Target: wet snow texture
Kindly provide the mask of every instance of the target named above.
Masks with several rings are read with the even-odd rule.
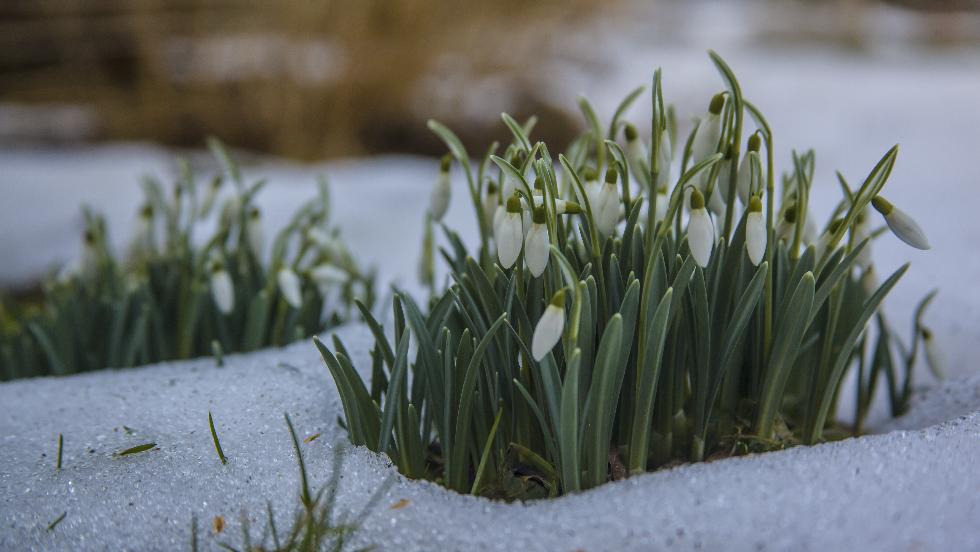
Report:
[[[817,148],[817,207],[826,214],[835,195],[834,168],[856,184],[895,141],[904,146],[887,191],[890,198],[921,221],[935,248],[921,254],[886,236],[875,245],[880,274],[909,258],[914,265],[886,305],[891,319],[905,323],[916,300],[937,284],[943,288],[928,318],[956,380],[918,394],[911,414],[880,427],[888,434],[763,455],[681,467],[614,483],[580,495],[526,504],[502,504],[453,494],[431,484],[397,480],[360,534],[358,543],[386,550],[627,550],[631,549],[820,550],[980,550],[980,469],[980,378],[972,376],[980,319],[980,295],[956,291],[972,289],[980,275],[975,187],[980,58],[970,53],[943,56],[883,50],[855,55],[790,49],[752,49],[739,36],[691,40],[699,46],[652,44],[646,16],[632,15],[633,25],[609,21],[580,35],[606,73],[564,61],[542,73],[560,94],[586,92],[606,118],[620,97],[659,64],[665,69],[665,91],[685,123],[704,109],[704,101],[721,86],[700,45],[717,45],[741,78],[745,92],[765,112],[776,130],[778,167],[785,170],[790,148]],[[323,435],[302,447],[315,483],[327,480],[333,447],[345,441],[335,421],[341,409],[329,375],[309,342],[228,359],[222,369],[205,360],[54,379],[0,384],[0,550],[188,549],[192,514],[197,517],[205,550],[222,542],[240,546],[239,519],[243,510],[260,534],[268,499],[282,529],[297,506],[298,474],[282,413],[289,412],[301,436]],[[84,200],[107,212],[118,245],[139,203],[138,176],[174,174],[170,154],[154,147],[118,146],[77,150],[0,151],[0,259],[0,283],[23,282],[78,252],[78,204]],[[265,162],[246,171],[252,177],[270,176],[271,184],[258,198],[270,227],[280,225],[301,200],[313,196],[314,175],[326,172],[335,183],[336,219],[361,258],[412,288],[423,210],[437,167],[433,160],[391,157],[307,167]],[[394,469],[362,449],[348,456],[341,485],[341,505],[355,511]],[[447,224],[473,236],[472,217],[458,173]],[[369,333],[359,326],[340,330],[360,370],[368,369]],[[207,412],[211,409],[229,464],[220,465],[208,431]],[[113,453],[148,441],[158,448],[125,458]],[[54,470],[58,432],[65,434],[64,469]],[[223,534],[214,535],[210,521],[219,514],[229,522]],[[642,121],[648,108],[641,101],[632,115]],[[63,512],[67,515],[52,532],[45,528]],[[558,104],[573,105],[574,98],[557,97]]]
[[[210,359],[75,376],[21,381],[0,385],[0,397],[5,413],[0,422],[0,549],[90,550],[113,549],[172,550],[189,548],[192,514],[198,518],[200,544],[207,550],[222,542],[240,546],[240,515],[245,511],[256,534],[263,532],[266,501],[271,501],[280,529],[287,526],[298,503],[298,473],[282,413],[290,413],[301,439],[321,432],[321,437],[301,446],[316,485],[328,479],[333,448],[346,442],[335,421],[341,405],[326,370],[313,347],[306,342],[245,356],[231,355],[220,369]],[[580,495],[526,504],[502,504],[455,494],[433,484],[406,481],[399,476],[357,537],[357,544],[374,544],[385,550],[624,550],[636,549],[817,550],[964,550],[980,548],[976,520],[980,518],[980,472],[974,464],[980,452],[980,413],[972,413],[933,427],[919,428],[978,402],[980,379],[953,382],[919,397],[914,415],[897,421],[888,434],[769,454],[687,466],[617,482]],[[377,456],[363,449],[350,451],[343,469],[340,503],[345,511],[358,511],[369,495],[395,471]],[[370,332],[357,326],[339,330],[361,371],[369,367]],[[211,410],[229,464],[219,463],[208,429],[207,412]],[[114,453],[148,441],[158,444],[155,450],[121,458]],[[63,470],[55,470],[57,433],[65,434]],[[220,536],[211,529],[212,518],[221,515],[229,524]],[[68,514],[53,531],[45,528],[64,511]],[[390,508],[407,499],[403,508]]]

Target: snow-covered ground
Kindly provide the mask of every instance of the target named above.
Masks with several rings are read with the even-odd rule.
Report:
[[[504,504],[456,495],[431,484],[398,480],[360,534],[361,543],[399,550],[499,550],[754,549],[980,550],[980,472],[974,466],[980,450],[980,382],[973,363],[980,336],[980,258],[975,254],[980,232],[976,167],[980,122],[980,55],[973,51],[936,53],[881,49],[862,54],[792,47],[763,50],[730,35],[722,52],[741,79],[746,95],[766,113],[775,130],[778,166],[785,170],[791,148],[817,149],[816,208],[825,213],[838,195],[833,170],[838,169],[853,182],[860,181],[892,143],[903,149],[885,194],[920,221],[934,248],[920,253],[885,235],[873,251],[881,274],[909,259],[914,265],[886,303],[892,321],[905,324],[916,301],[935,286],[942,289],[926,320],[936,335],[952,381],[920,394],[909,416],[878,427],[890,433],[813,447],[684,467],[620,481],[580,495],[526,504]],[[316,482],[327,480],[332,446],[344,439],[334,420],[341,410],[331,379],[309,342],[228,359],[223,369],[206,359],[123,371],[4,383],[0,392],[0,549],[179,549],[189,547],[191,515],[198,517],[202,542],[240,544],[237,521],[244,508],[254,527],[261,528],[268,499],[283,526],[296,505],[297,473],[282,413],[290,413],[301,435],[324,434],[303,447]],[[77,253],[80,229],[79,205],[85,201],[108,215],[112,237],[122,244],[140,199],[138,180],[142,174],[173,175],[171,153],[150,145],[115,145],[94,148],[0,151],[0,285],[22,284]],[[438,166],[434,160],[400,156],[342,161],[307,167],[269,159],[246,167],[248,178],[268,177],[271,183],[258,198],[270,228],[280,226],[294,207],[314,193],[315,175],[326,174],[334,185],[334,219],[362,261],[380,267],[382,278],[413,287],[425,205]],[[632,21],[617,19],[581,31],[599,68],[576,61],[554,62],[540,70],[557,102],[573,106],[574,95],[585,92],[607,117],[620,97],[663,65],[667,98],[676,102],[682,122],[699,113],[720,83],[707,57],[690,43],[666,44],[645,38],[641,16]],[[341,504],[354,511],[393,470],[368,452],[355,450],[345,463]],[[471,237],[475,231],[459,174],[447,223]],[[359,368],[367,369],[368,332],[357,325],[340,330]],[[230,464],[218,463],[207,427],[207,410],[211,410]],[[112,453],[152,440],[158,449],[121,459]],[[64,470],[54,470],[57,434],[65,435]],[[209,521],[220,514],[230,523],[223,535],[212,534]],[[52,532],[45,528],[64,511],[68,514]],[[639,103],[634,114],[645,118],[646,103]]]
[[[212,550],[220,542],[241,546],[240,519],[244,511],[256,536],[264,529],[266,501],[271,502],[281,532],[298,506],[298,473],[282,413],[290,414],[301,439],[321,432],[321,437],[301,445],[315,486],[328,479],[333,447],[347,440],[335,421],[342,408],[327,371],[311,343],[301,342],[282,349],[227,357],[221,369],[210,359],[54,379],[22,380],[0,385],[0,549],[75,550],[188,550],[192,515],[197,517],[201,547]],[[980,450],[980,413],[972,413],[931,428],[924,425],[976,409],[980,378],[972,378],[926,396],[923,411],[939,417],[898,420],[891,433],[775,453],[686,466],[616,482],[579,495],[524,504],[505,504],[456,494],[434,484],[397,479],[359,533],[356,544],[401,551],[472,550],[976,550],[980,545],[976,522],[980,513],[980,472],[974,465]],[[339,503],[342,511],[355,512],[395,469],[364,449],[351,451],[344,464]],[[356,325],[339,331],[360,369],[369,368],[370,333]],[[210,409],[229,464],[221,465],[212,444],[206,417]],[[122,458],[113,454],[148,441],[158,444],[154,450]],[[57,434],[64,434],[63,470],[55,470]],[[228,521],[226,530],[217,536],[210,526],[217,515]],[[67,515],[52,531],[46,527],[62,513]]]

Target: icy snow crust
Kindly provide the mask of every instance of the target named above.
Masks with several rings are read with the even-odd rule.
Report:
[[[223,368],[206,359],[68,377],[16,381],[0,386],[0,436],[0,549],[89,550],[188,550],[192,515],[197,516],[202,549],[216,549],[219,542],[241,546],[240,519],[244,511],[256,536],[264,525],[266,501],[272,504],[279,528],[288,527],[298,501],[299,475],[282,413],[290,414],[301,439],[318,433],[322,436],[301,445],[316,486],[329,476],[333,448],[347,440],[335,421],[342,407],[324,364],[308,341],[280,349],[227,357]],[[974,463],[980,455],[980,411],[920,429],[941,418],[949,403],[977,409],[980,378],[954,382],[921,396],[912,415],[895,422],[892,433],[761,455],[685,466],[606,485],[579,495],[525,504],[507,504],[459,495],[430,483],[409,481],[399,476],[357,537],[357,543],[385,550],[645,550],[653,549],[800,550],[980,550],[980,472]],[[348,450],[341,480],[340,510],[356,513],[375,489],[396,472],[386,461],[364,449]],[[339,331],[360,370],[369,367],[370,332],[354,325]],[[207,413],[210,409],[229,464],[219,463],[208,429]],[[151,441],[158,445],[154,450],[120,458],[116,452]],[[63,470],[55,471],[57,433],[65,435]],[[227,520],[226,530],[217,536],[211,528],[214,516]],[[68,514],[53,531],[45,528],[63,512]]]

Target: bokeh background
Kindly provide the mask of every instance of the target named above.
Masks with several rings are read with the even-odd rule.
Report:
[[[653,67],[630,65],[638,52],[660,51],[666,62],[689,49],[699,56],[708,46],[732,58],[744,51],[826,50],[828,56],[856,60],[881,53],[972,50],[980,43],[980,2],[968,0],[760,0],[756,1],[504,0],[278,0],[271,2],[234,0],[6,0],[0,4],[0,138],[6,144],[40,143],[55,144],[113,140],[147,140],[171,146],[198,148],[209,134],[247,150],[306,160],[389,152],[437,154],[441,147],[423,125],[430,116],[447,122],[469,142],[480,146],[501,129],[496,114],[539,115],[538,135],[551,140],[566,139],[582,125],[571,98],[588,88],[602,89],[602,81],[620,87],[620,72],[637,83],[647,79]]]
[[[176,173],[175,155],[188,156],[195,166],[214,169],[203,152],[206,136],[217,136],[233,147],[251,176],[272,181],[259,198],[272,226],[312,193],[316,175],[327,173],[337,193],[336,221],[354,248],[386,276],[404,283],[413,280],[424,209],[444,146],[426,129],[425,120],[436,117],[455,130],[474,153],[508,136],[499,112],[540,117],[534,135],[559,152],[583,124],[575,99],[586,95],[606,120],[621,98],[663,66],[665,98],[675,105],[683,136],[722,85],[705,52],[709,47],[724,56],[740,78],[745,94],[766,113],[775,130],[777,170],[786,170],[792,150],[816,149],[815,210],[827,214],[839,196],[834,170],[860,182],[888,147],[901,143],[898,163],[886,190],[892,200],[921,221],[935,248],[928,252],[913,251],[889,236],[874,245],[880,275],[911,259],[913,266],[885,307],[890,315],[906,321],[918,299],[934,287],[942,288],[929,317],[953,373],[971,370],[980,332],[980,295],[973,291],[980,276],[977,159],[980,142],[980,0],[732,0],[722,1],[612,0],[346,0],[3,0],[0,4],[0,295],[30,298],[42,278],[79,253],[82,203],[106,213],[114,243],[124,245],[140,199],[139,177],[149,174],[168,180]],[[473,230],[463,194],[456,194],[448,222],[464,232]],[[641,100],[629,114],[646,136],[650,106]],[[369,212],[357,194],[399,211]],[[386,254],[378,245],[397,238],[401,255]]]

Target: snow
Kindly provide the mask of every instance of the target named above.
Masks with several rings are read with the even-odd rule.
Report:
[[[212,549],[220,542],[240,546],[240,517],[244,511],[255,534],[263,533],[266,500],[272,504],[279,528],[287,527],[298,502],[298,472],[282,413],[289,413],[301,439],[321,432],[321,437],[301,445],[315,487],[328,480],[333,449],[346,441],[335,421],[342,408],[328,373],[310,342],[301,342],[288,347],[226,357],[224,368],[207,359],[72,376],[16,381],[0,385],[0,440],[0,549],[187,549],[190,541],[191,516],[197,516],[201,548]],[[577,495],[525,504],[506,504],[455,494],[436,485],[398,478],[368,519],[355,544],[398,550],[508,550],[759,549],[966,550],[980,547],[975,521],[980,515],[980,474],[974,463],[980,451],[980,411],[934,426],[924,426],[969,411],[966,403],[944,411],[948,391],[923,394],[908,421],[899,420],[889,433],[812,447],[680,467],[611,484]],[[339,501],[341,512],[358,512],[371,493],[395,472],[381,457],[362,449],[350,451],[344,464]],[[370,331],[356,325],[339,331],[360,369],[369,368]],[[980,379],[949,384],[949,390],[971,389],[959,395],[977,409]],[[229,464],[222,466],[215,453],[206,421],[210,409]],[[113,454],[147,441],[158,444],[155,450],[121,458]],[[57,434],[64,434],[63,470],[55,470]],[[215,536],[210,521],[219,514],[228,522],[224,533]],[[53,531],[45,528],[64,511],[68,513]],[[391,509],[405,499],[407,506]]]
[[[826,213],[838,194],[832,171],[839,169],[856,184],[895,141],[903,147],[885,194],[917,219],[934,243],[931,252],[915,252],[888,235],[876,243],[874,254],[880,275],[909,259],[914,265],[885,305],[891,321],[904,325],[919,298],[937,285],[941,291],[926,318],[946,359],[950,382],[918,391],[908,416],[876,425],[882,434],[806,448],[686,466],[615,482],[582,494],[524,504],[506,504],[458,495],[429,483],[396,479],[355,543],[399,550],[504,550],[761,549],[980,550],[980,472],[974,465],[980,451],[980,380],[973,367],[980,323],[980,257],[972,254],[980,236],[975,164],[980,113],[980,57],[969,51],[913,53],[888,47],[857,54],[824,49],[760,48],[715,19],[725,57],[741,79],[747,95],[766,113],[776,132],[778,167],[785,169],[791,148],[817,149],[815,208]],[[286,526],[297,504],[298,474],[282,414],[289,413],[301,437],[323,434],[302,447],[315,485],[328,480],[332,450],[346,441],[335,420],[342,411],[331,378],[309,342],[227,358],[224,368],[207,359],[67,377],[0,383],[0,549],[187,549],[193,515],[205,550],[223,542],[240,546],[239,518],[245,511],[256,534],[262,531],[267,500],[280,528]],[[149,145],[120,144],[70,149],[5,149],[0,152],[0,285],[22,285],[77,254],[82,202],[106,212],[115,245],[121,246],[140,199],[138,180],[146,172],[166,179],[175,173],[171,152]],[[268,176],[270,183],[257,199],[269,229],[280,227],[300,202],[314,195],[316,176],[324,173],[333,184],[334,219],[360,260],[380,268],[381,278],[414,289],[423,212],[438,169],[436,161],[404,155],[303,165],[267,159],[251,160],[244,170],[250,180]],[[584,92],[607,118],[619,99],[657,66],[664,66],[665,94],[677,103],[682,124],[699,113],[719,82],[705,54],[689,45],[713,43],[694,36],[674,44],[649,39],[644,17],[632,14],[633,23],[615,20],[583,30],[581,38],[603,68],[560,61],[540,69],[556,104],[574,105],[574,96]],[[367,450],[348,451],[341,482],[340,509],[354,512],[394,470]],[[447,224],[471,239],[475,232],[462,177],[457,171]],[[369,369],[370,332],[357,325],[338,330],[360,369]],[[210,409],[229,464],[219,464],[206,423]],[[123,458],[113,453],[144,442],[157,442],[157,449]],[[65,435],[63,470],[55,471],[57,434]],[[210,520],[220,514],[229,524],[222,535],[212,533]],[[648,108],[640,101],[631,116],[642,121]],[[45,528],[63,512],[67,515],[53,531]],[[730,8],[713,17],[738,17]]]

